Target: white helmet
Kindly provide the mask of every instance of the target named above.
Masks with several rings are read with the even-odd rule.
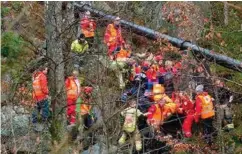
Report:
[[[197,92],[203,92],[204,88],[204,86],[202,85],[198,85],[195,90]]]
[[[90,11],[86,11],[85,14],[86,15],[90,15]]]
[[[116,17],[115,20],[116,21],[120,20],[120,17]]]

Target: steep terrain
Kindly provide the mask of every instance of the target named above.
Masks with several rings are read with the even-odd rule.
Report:
[[[2,57],[1,64],[2,72],[1,102],[2,110],[1,114],[2,126],[1,134],[2,144],[8,151],[29,151],[29,152],[50,150],[46,143],[50,144],[50,137],[48,132],[41,133],[41,144],[34,146],[35,138],[28,120],[32,109],[31,84],[31,74],[38,65],[41,65],[35,60],[46,54],[43,46],[45,39],[45,25],[44,6],[42,2],[1,2],[2,6]],[[241,61],[241,55],[239,51],[241,39],[241,33],[239,25],[241,19],[239,11],[232,9],[230,11],[230,22],[227,27],[221,26],[223,21],[215,21],[216,15],[223,19],[217,11],[212,12],[214,16],[208,19],[205,16],[210,13],[210,5],[218,7],[221,12],[221,4],[216,3],[199,5],[193,3],[151,2],[94,2],[92,6],[113,15],[118,15],[124,19],[177,37],[181,37],[192,41],[199,42],[201,46],[210,48],[235,58]],[[95,131],[94,136],[101,142],[105,142],[104,146],[96,145],[97,148],[108,146],[116,150],[116,143],[120,134],[121,126],[119,112],[125,106],[119,101],[121,92],[118,88],[118,83],[113,71],[108,68],[108,63],[100,63],[99,59],[105,59],[106,51],[106,47],[102,44],[105,25],[100,24],[98,27],[98,34],[96,38],[97,55],[87,54],[84,61],[82,76],[85,82],[95,85],[95,103],[102,113],[108,113],[102,115],[104,122],[103,126]],[[167,58],[169,59],[177,56],[179,49],[172,46],[164,40],[152,41],[143,36],[136,35],[132,31],[124,30],[123,35],[132,46],[134,53],[145,53],[149,52],[156,53],[167,51]],[[238,141],[242,130],[241,119],[241,96],[236,98],[234,108],[236,131],[225,134],[225,144],[227,148],[233,145],[233,150],[237,147],[238,152],[241,145]],[[234,92],[241,94],[242,77],[239,73],[219,67],[214,63],[209,63],[212,69],[212,76],[218,76],[223,75],[224,79],[228,73],[231,77],[226,79],[227,83]],[[197,152],[204,147],[200,138],[194,137],[191,142],[179,143],[175,140],[168,140],[168,145],[164,151],[168,150],[171,146],[175,152],[185,151],[191,149]],[[164,143],[157,142],[156,140],[146,140],[146,152],[151,151],[164,146]],[[128,143],[125,147],[118,147],[119,151],[124,153],[131,147]],[[196,62],[189,57],[189,66],[195,66]],[[209,12],[203,12],[204,8],[209,8]],[[178,8],[173,12],[169,11],[174,7]],[[220,50],[223,45],[223,40],[227,45]],[[101,23],[102,19],[97,18],[96,20]],[[208,27],[212,22],[216,23],[212,26]],[[221,30],[223,35],[218,35]],[[93,141],[87,144],[89,146]],[[2,152],[5,152],[3,147]]]

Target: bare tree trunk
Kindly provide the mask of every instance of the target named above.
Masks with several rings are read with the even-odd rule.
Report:
[[[70,50],[72,41],[76,39],[77,29],[76,27],[79,26],[78,21],[79,20],[75,20],[74,15],[74,9],[73,2],[63,2],[62,5],[62,38],[61,36],[62,40],[63,44],[62,43],[62,48],[64,56],[65,66],[65,76],[68,76],[72,71],[73,66],[72,61],[71,53]]]
[[[64,128],[64,123],[66,122],[65,115],[65,108],[66,102],[64,82],[64,66],[62,46],[63,46],[62,40],[60,36],[61,36],[62,30],[62,13],[61,15],[62,7],[62,3],[64,2],[46,2],[46,30],[47,36],[46,34],[47,46],[47,57],[49,61],[49,73],[48,80],[50,93],[51,99],[52,97],[51,104],[53,113],[52,118],[52,125],[51,129],[52,141],[56,140],[60,140],[60,134],[62,131],[60,130]]]
[[[226,27],[228,24],[228,4],[225,0],[224,5],[224,23]]]
[[[217,107],[216,110],[217,111],[216,118],[217,119],[216,124],[216,128],[218,132],[218,137],[219,153],[223,154],[225,153],[224,148],[224,140],[222,132],[222,117],[223,119],[222,114],[223,116],[222,112],[222,108],[220,106],[220,101],[218,95],[218,91],[217,87],[214,88],[215,96],[215,100],[216,100],[215,102]]]

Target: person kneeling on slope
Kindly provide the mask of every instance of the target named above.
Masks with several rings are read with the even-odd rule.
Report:
[[[176,104],[165,94],[164,93],[165,90],[163,86],[159,84],[155,84],[153,88],[153,97],[155,104],[151,105],[148,111],[147,123],[152,127],[157,135],[160,136],[161,134],[160,128],[163,123],[165,119],[169,118],[172,114],[176,112]]]

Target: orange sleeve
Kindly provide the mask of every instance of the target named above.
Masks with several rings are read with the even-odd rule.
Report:
[[[48,84],[46,75],[41,75],[40,78],[41,89],[44,94],[48,95],[49,91],[48,90]]]
[[[147,116],[148,119],[152,119],[155,112],[156,112],[156,108],[155,105],[151,105],[148,110],[148,112],[152,113]]]

